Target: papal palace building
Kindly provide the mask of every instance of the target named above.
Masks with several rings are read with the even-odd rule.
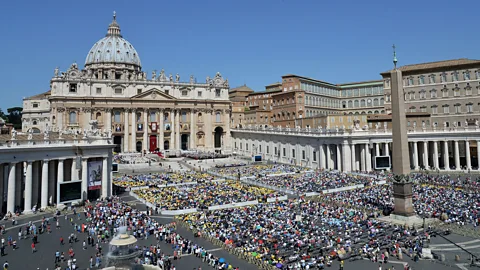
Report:
[[[136,152],[162,150],[174,151],[192,149],[198,149],[208,151],[228,151],[230,143],[230,128],[229,123],[231,108],[229,97],[229,82],[218,73],[202,82],[197,82],[193,75],[186,80],[181,80],[180,75],[167,74],[163,69],[158,73],[154,70],[149,77],[142,69],[139,55],[131,43],[122,37],[119,25],[114,14],[106,36],[94,44],[87,55],[83,70],[75,62],[64,73],[55,68],[49,92],[23,99],[23,124],[22,131],[26,132],[31,129],[35,132],[42,132],[46,129],[57,131],[89,129],[93,126],[101,130],[111,130],[116,152]]]

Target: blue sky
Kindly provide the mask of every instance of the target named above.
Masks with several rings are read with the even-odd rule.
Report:
[[[150,76],[152,70],[164,68],[167,74],[179,73],[185,80],[193,73],[199,82],[219,71],[229,79],[231,87],[246,84],[257,91],[264,90],[264,86],[280,80],[281,75],[292,73],[335,83],[380,79],[379,73],[392,67],[392,43],[397,45],[399,65],[458,58],[478,58],[479,45],[477,12],[480,6],[480,1],[468,0],[460,2],[441,0],[417,1],[299,0],[211,0],[129,1],[123,0],[41,1],[32,0],[28,1],[4,1],[0,10],[0,50],[3,56],[0,65],[1,90],[4,98],[0,99],[0,108],[4,111],[11,106],[21,106],[23,97],[30,96],[49,90],[49,81],[56,65],[63,71],[75,60],[82,68],[86,55],[94,43],[105,35],[115,9],[124,37],[134,45],[140,56],[143,70]]]

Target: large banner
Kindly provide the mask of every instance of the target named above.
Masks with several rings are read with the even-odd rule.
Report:
[[[103,165],[102,161],[88,161],[87,168],[88,166],[88,190],[96,190],[101,189],[102,179],[102,173]]]

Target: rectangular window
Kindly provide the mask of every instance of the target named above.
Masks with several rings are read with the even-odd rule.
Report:
[[[467,104],[466,107],[467,107],[467,111],[468,113],[472,113],[473,111],[473,104]]]
[[[302,150],[302,159],[305,160],[306,159],[306,155],[305,150]]]
[[[419,77],[419,84],[422,85],[424,84],[424,76],[423,75]]]
[[[277,147],[274,147],[274,155],[277,156],[278,155],[277,151]]]
[[[237,147],[237,142],[235,140],[234,145],[235,150]]]
[[[188,91],[186,90],[184,90],[180,93],[182,93],[182,96],[188,96]]]
[[[292,149],[292,158],[295,158],[295,149]]]
[[[456,105],[455,108],[455,113],[461,113],[461,106],[460,105]]]
[[[115,111],[114,114],[114,122],[116,123],[120,123],[121,121],[121,115],[119,111]]]
[[[470,80],[470,72],[469,71],[465,71],[464,74],[464,80]]]
[[[437,97],[437,93],[436,90],[431,90],[430,93],[431,98],[436,98]]]
[[[448,114],[449,112],[449,107],[448,106],[444,106],[443,108],[443,112],[444,114]]]
[[[39,107],[39,103],[33,103],[32,106],[34,108],[38,108]]]
[[[137,89],[137,95],[142,93],[142,89]]]
[[[202,91],[198,91],[198,97],[202,97]]]
[[[421,112],[426,112],[426,107],[421,107]]]
[[[441,73],[441,82],[443,83],[447,82],[447,76],[444,72],[442,75]]]
[[[454,81],[458,81],[458,72],[453,72],[452,75],[452,80]]]
[[[137,124],[137,131],[143,131],[143,124],[139,123],[141,124]]]
[[[472,90],[469,86],[468,89],[467,87],[465,91],[466,95],[472,95]]]
[[[286,148],[283,148],[283,155],[285,158],[286,154]]]
[[[262,145],[259,145],[259,153],[262,153]]]
[[[69,92],[72,93],[76,93],[77,91],[77,84],[75,83],[71,83],[69,86]]]
[[[429,83],[432,84],[436,83],[435,74],[434,76],[433,74],[429,76]]]
[[[460,89],[455,89],[454,92],[454,96],[456,97],[460,96]]]
[[[443,97],[448,97],[448,89],[444,89],[443,91],[442,89],[443,95]]]
[[[266,153],[269,154],[269,146],[267,144],[266,149]]]
[[[169,95],[169,90],[165,90],[165,94],[168,95]]]
[[[183,122],[187,122],[187,115],[186,111],[182,111],[181,114],[181,121]]]
[[[96,94],[102,94],[102,88],[96,88]]]
[[[249,146],[247,142],[246,147],[246,151],[248,151]]]
[[[312,154],[313,157],[313,161],[316,162],[317,160],[317,152],[315,151],[314,150]]]
[[[156,122],[156,112],[150,112],[150,122]]]
[[[215,92],[216,97],[220,97],[221,93],[221,90],[220,89],[216,89]]]
[[[243,148],[243,143],[240,143],[240,150],[244,149]]]
[[[409,78],[408,81],[408,86],[410,86],[414,85],[414,83],[413,78]]]
[[[437,106],[433,106],[431,107],[432,111],[432,114],[437,114],[438,113]]]
[[[115,88],[114,93],[117,94],[122,94],[123,93],[123,89],[121,88]]]

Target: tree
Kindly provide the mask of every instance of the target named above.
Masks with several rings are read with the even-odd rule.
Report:
[[[13,124],[14,128],[17,129],[21,129],[22,125],[22,114],[23,108],[21,107],[12,107],[7,109],[8,114],[7,118],[7,122]]]

